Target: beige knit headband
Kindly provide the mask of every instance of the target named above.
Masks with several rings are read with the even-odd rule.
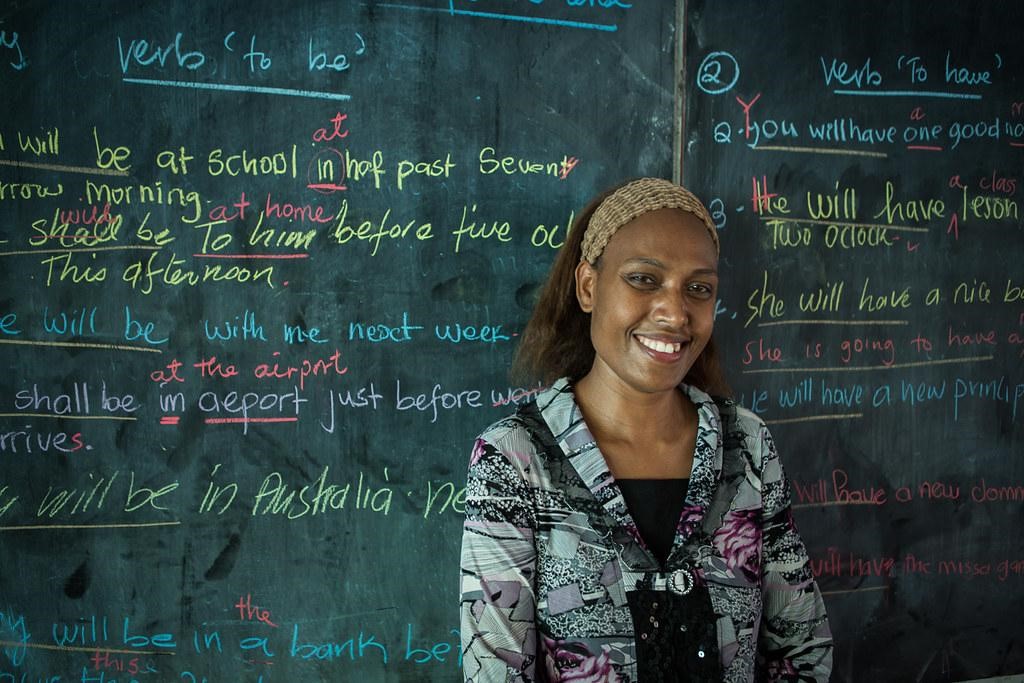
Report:
[[[591,264],[595,263],[616,231],[626,224],[645,213],[664,208],[675,208],[682,209],[694,215],[704,223],[718,253],[720,249],[716,228],[707,210],[697,197],[686,189],[667,180],[652,178],[642,178],[627,183],[605,198],[592,215],[582,241],[582,258]]]

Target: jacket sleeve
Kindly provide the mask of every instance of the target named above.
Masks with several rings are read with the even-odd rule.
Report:
[[[543,679],[544,664],[537,661],[538,649],[535,622],[535,583],[536,555],[534,541],[537,526],[531,489],[523,475],[533,449],[528,439],[512,430],[499,439],[500,447],[485,436],[477,440],[471,457],[468,475],[461,557],[461,638],[464,679],[478,683],[512,681],[528,683]]]
[[[823,600],[812,573],[807,552],[792,518],[790,486],[782,468],[773,440],[766,427],[761,426],[763,519],[762,554],[763,609],[759,635],[756,680],[761,681],[828,681],[832,667],[833,642]]]

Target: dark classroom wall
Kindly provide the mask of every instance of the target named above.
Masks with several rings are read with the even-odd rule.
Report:
[[[717,328],[737,394],[769,423],[794,486],[794,514],[809,549],[836,639],[835,681],[954,681],[1024,673],[1024,279],[1021,195],[1024,172],[1024,57],[1019,40],[1024,14],[1020,3],[776,3],[689,1],[686,5],[682,155],[683,180],[710,203],[722,235],[724,280]]]

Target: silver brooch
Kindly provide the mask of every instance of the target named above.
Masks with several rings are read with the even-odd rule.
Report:
[[[693,588],[695,583],[693,575],[691,571],[687,569],[679,569],[672,572],[669,582],[670,589],[677,594],[684,595],[688,594]]]

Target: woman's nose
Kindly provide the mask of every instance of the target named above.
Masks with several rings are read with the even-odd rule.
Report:
[[[673,327],[680,327],[686,324],[689,318],[689,312],[684,294],[673,289],[665,288],[655,297],[653,315],[655,322]]]

